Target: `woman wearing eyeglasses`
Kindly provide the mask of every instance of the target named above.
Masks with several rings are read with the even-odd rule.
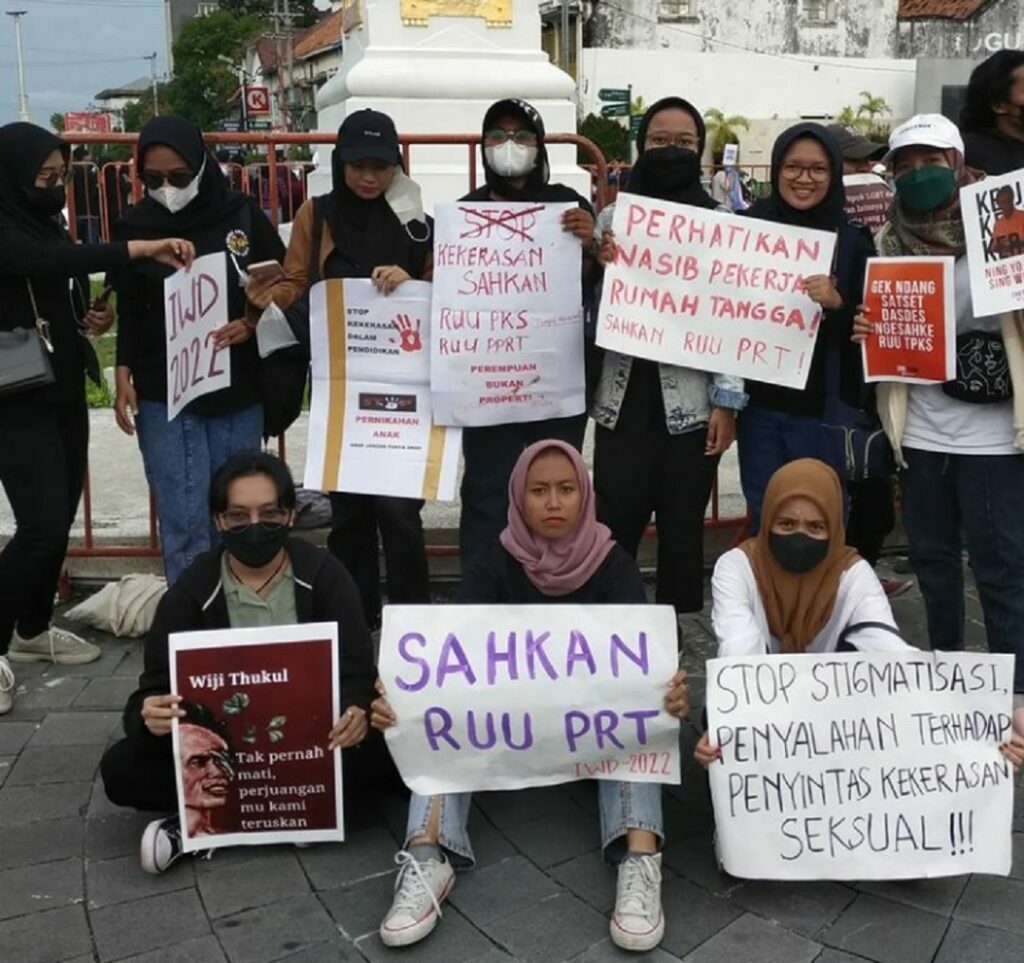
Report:
[[[829,389],[850,406],[864,409],[864,388],[860,356],[850,343],[855,309],[860,302],[867,259],[876,253],[869,231],[861,224],[849,221],[844,212],[843,164],[840,149],[824,126],[807,122],[787,129],[776,141],[772,151],[771,197],[757,201],[746,215],[796,227],[817,229],[837,234],[834,277],[822,274],[803,278],[807,295],[824,309],[805,388],[797,390],[747,379],[745,383],[750,402],[738,420],[737,440],[743,492],[753,516],[751,534],[757,534],[767,482],[782,465],[800,458],[814,458],[827,462],[844,478],[844,465],[835,464],[821,428],[827,400],[827,357],[831,351],[836,363],[836,384]]]
[[[77,665],[98,659],[100,649],[63,630],[50,627],[54,596],[84,481],[88,440],[88,416],[85,399],[85,374],[98,382],[100,370],[87,336],[104,333],[113,321],[109,307],[91,300],[88,274],[127,266],[133,259],[152,258],[166,264],[189,264],[193,255],[192,244],[164,233],[146,241],[88,246],[73,245],[62,220],[71,147],[50,132],[26,122],[0,126],[0,326],[0,481],[14,515],[16,530],[0,556],[0,715],[11,710],[15,679],[8,662],[46,661]],[[35,332],[52,369],[52,383],[26,387],[16,348],[33,349]]]
[[[221,252],[227,261],[229,322],[215,333],[216,348],[230,352],[231,386],[199,397],[169,421],[164,283],[172,270],[158,265],[145,265],[114,273],[118,311],[116,420],[122,432],[137,435],[149,483],[155,494],[166,578],[172,584],[188,564],[218,541],[206,509],[206,494],[213,471],[233,453],[259,449],[264,425],[258,380],[259,359],[252,326],[246,319],[246,300],[240,277],[248,264],[282,260],[285,248],[275,229],[252,197],[230,190],[219,165],[205,146],[200,129],[182,117],[166,116],[153,119],[141,130],[138,148],[138,168],[147,196],[130,209],[114,228],[115,238],[144,239],[176,232],[194,243],[197,257]]]
[[[578,238],[583,249],[583,302],[588,301],[598,245],[594,238],[594,217],[590,202],[568,186],[549,183],[550,173],[543,120],[535,108],[524,100],[510,99],[495,102],[483,116],[482,155],[486,184],[461,199],[465,201],[504,201],[578,204],[578,208],[563,215],[563,229]],[[585,411],[577,416],[463,429],[464,474],[461,486],[460,555],[463,571],[472,560],[490,553],[506,523],[508,507],[507,485],[512,470],[523,449],[541,439],[558,439],[581,450],[587,421]]]

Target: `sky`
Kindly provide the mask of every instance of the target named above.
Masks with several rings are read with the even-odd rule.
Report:
[[[131,82],[150,73],[150,63],[142,58],[155,51],[158,76],[163,77],[167,69],[164,6],[162,0],[0,0],[0,13],[16,10],[28,11],[21,21],[26,90],[31,121],[47,127],[52,113],[87,109],[98,91]],[[18,119],[18,82],[14,20],[4,15],[0,19],[0,125]],[[329,1],[316,4],[326,9]]]

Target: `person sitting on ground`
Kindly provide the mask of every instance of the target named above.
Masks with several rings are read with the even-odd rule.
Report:
[[[853,648],[867,652],[911,650],[898,633],[886,595],[870,565],[846,544],[843,520],[843,497],[839,478],[829,466],[814,459],[798,459],[777,470],[766,488],[760,533],[722,556],[716,565],[712,581],[713,608],[712,617],[719,657],[832,652]],[[695,749],[695,759],[705,767],[721,757],[706,731]],[[1016,768],[1024,761],[1024,739],[1017,736],[999,748]]]
[[[610,529],[597,522],[593,489],[580,453],[569,443],[548,438],[526,448],[516,462],[508,487],[508,524],[492,552],[481,558],[467,572],[455,600],[463,604],[646,604],[644,587],[635,561],[611,537]],[[662,825],[661,788],[659,784],[600,781],[598,791],[604,854],[609,863],[618,865],[617,899],[610,926],[612,940],[622,948],[641,951],[655,948],[662,938],[665,924],[660,900]],[[420,941],[434,929],[441,914],[440,906],[454,886],[454,868],[469,869],[476,862],[467,829],[472,793],[430,797],[412,795],[405,846],[395,859],[402,867],[396,880],[394,901],[380,927],[380,938],[386,946],[404,946]],[[667,681],[666,711],[679,718],[689,709],[684,671]],[[381,696],[371,706],[371,724],[383,730],[399,723],[378,680]]]
[[[190,719],[179,695],[170,692],[169,635],[180,632],[325,622],[337,622],[340,645],[341,715],[326,738],[330,749],[349,749],[363,743],[368,731],[367,716],[375,673],[371,637],[364,620],[358,593],[345,567],[324,550],[289,536],[295,518],[296,496],[294,482],[286,465],[273,455],[257,452],[232,455],[214,475],[209,492],[210,512],[224,544],[197,558],[162,598],[146,642],[145,665],[137,690],[129,697],[123,718],[126,737],[107,750],[100,764],[107,797],[116,804],[149,811],[176,812],[178,807],[170,734],[174,717],[183,723]],[[181,853],[179,817],[175,815],[151,822],[143,834],[140,857],[143,869],[154,874],[168,868]],[[356,756],[345,752],[346,785],[359,785],[362,791],[386,771],[387,761],[379,736]]]

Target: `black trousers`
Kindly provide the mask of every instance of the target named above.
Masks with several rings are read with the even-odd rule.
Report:
[[[461,511],[459,529],[461,570],[465,571],[471,561],[490,552],[508,521],[508,486],[510,475],[522,451],[536,442],[548,439],[562,440],[581,451],[586,427],[586,413],[574,417],[474,428],[464,428],[463,433],[464,473],[461,486]]]
[[[367,624],[372,628],[379,626],[382,607],[378,531],[383,545],[389,602],[397,604],[426,604],[430,602],[429,577],[421,513],[423,500],[333,492],[329,494],[332,507],[332,529],[327,542],[328,548],[347,568],[358,588]]]
[[[67,549],[69,532],[77,511],[85,477],[89,431],[88,412],[85,401],[42,405],[22,402],[16,396],[0,403],[0,481],[15,518],[15,533],[0,555],[0,655],[6,652],[15,626],[24,638],[46,631],[52,617],[54,596]]]
[[[847,487],[851,499],[846,529],[846,544],[857,549],[861,556],[873,567],[877,564],[885,540],[895,525],[893,478],[884,478],[850,482]]]
[[[656,602],[673,605],[678,613],[701,611],[703,604],[703,534],[704,518],[720,457],[704,455],[707,427],[675,435],[645,427],[607,429],[598,424],[595,434],[594,478],[598,519],[610,528],[613,538],[635,558],[644,531],[654,512],[657,526],[658,544]]]

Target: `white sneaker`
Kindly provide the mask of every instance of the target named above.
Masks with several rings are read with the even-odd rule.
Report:
[[[142,837],[140,848],[140,861],[142,869],[147,873],[158,874],[169,868],[182,854],[179,817],[175,815],[148,823]]]
[[[4,656],[0,656],[0,716],[9,713],[13,707],[15,683],[15,678],[12,670],[7,660]]]
[[[54,627],[30,639],[23,639],[15,629],[9,648],[8,658],[14,662],[46,661],[61,665],[79,665],[93,662],[100,658],[101,652],[99,647],[82,639],[69,631]]]
[[[380,937],[383,944],[390,947],[410,945],[423,939],[433,930],[442,914],[440,906],[454,886],[454,870],[449,862],[430,859],[420,862],[410,852],[400,851],[394,861],[401,866],[395,885],[395,894],[392,905],[380,927]]]
[[[661,854],[628,857],[619,865],[616,901],[610,924],[610,935],[613,942],[620,948],[632,951],[647,951],[656,947],[662,940],[665,926],[661,900]]]

